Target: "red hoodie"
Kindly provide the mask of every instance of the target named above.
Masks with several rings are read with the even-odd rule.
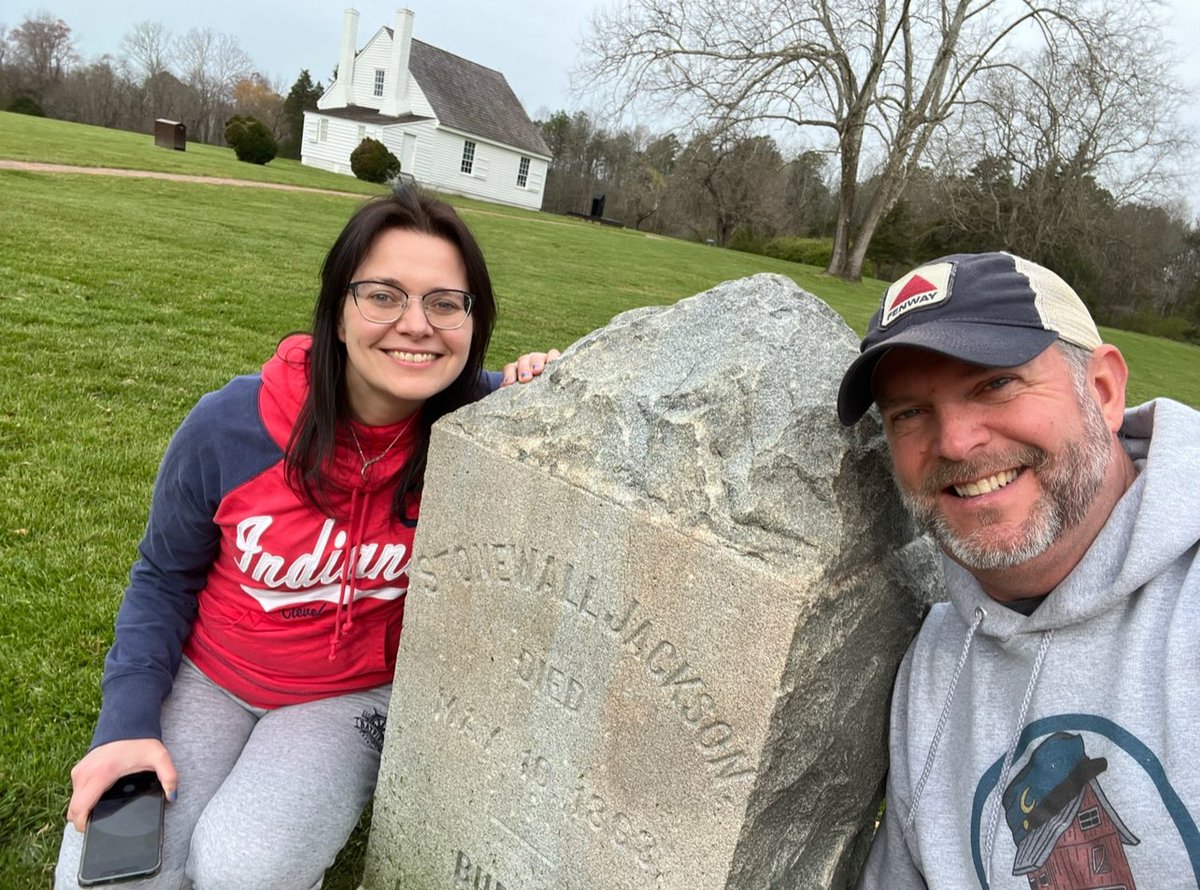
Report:
[[[363,478],[362,460],[349,434],[336,445],[329,510],[316,509],[298,496],[285,479],[283,452],[307,392],[308,336],[287,338],[259,375],[236,378],[223,388],[202,398],[174,435],[158,473],[147,530],[117,620],[115,642],[105,662],[104,700],[93,746],[116,738],[159,737],[158,713],[183,652],[214,682],[255,707],[272,708],[390,683],[401,630],[415,520],[397,523],[391,516],[392,486],[387,483],[410,454],[416,436],[415,419],[384,427],[353,427],[367,459],[389,451]]]

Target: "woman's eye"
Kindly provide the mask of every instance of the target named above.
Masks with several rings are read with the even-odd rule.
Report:
[[[438,314],[449,314],[461,311],[463,304],[461,300],[451,295],[440,295],[427,299],[425,304],[428,311],[434,312]]]
[[[380,305],[393,305],[400,302],[400,298],[394,293],[387,291],[374,291],[367,296],[369,300]]]

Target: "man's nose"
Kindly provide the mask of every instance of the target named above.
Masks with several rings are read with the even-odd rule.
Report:
[[[938,455],[947,460],[964,460],[971,456],[974,450],[988,441],[990,434],[982,416],[978,412],[962,406],[953,406],[938,411],[935,447]]]

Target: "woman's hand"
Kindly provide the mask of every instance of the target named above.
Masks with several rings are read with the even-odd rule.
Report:
[[[547,363],[556,359],[561,355],[557,349],[552,349],[547,352],[533,352],[522,355],[516,361],[503,366],[503,376],[500,386],[504,387],[517,382],[526,383],[542,373]]]
[[[177,773],[166,747],[158,739],[131,739],[111,742],[94,748],[71,769],[73,792],[66,816],[79,832],[84,831],[89,814],[103,793],[122,776],[148,770],[155,771],[163,788],[167,800],[174,800],[178,780]]]

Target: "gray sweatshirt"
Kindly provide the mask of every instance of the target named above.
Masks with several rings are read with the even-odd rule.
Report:
[[[1081,561],[1031,616],[1022,615],[988,598],[968,572],[944,559],[950,602],[934,607],[901,665],[893,696],[886,814],[859,885],[872,890],[996,888],[1000,890],[1111,888],[1154,890],[1200,886],[1200,471],[1200,412],[1162,398],[1127,411],[1121,435],[1140,472]]]

